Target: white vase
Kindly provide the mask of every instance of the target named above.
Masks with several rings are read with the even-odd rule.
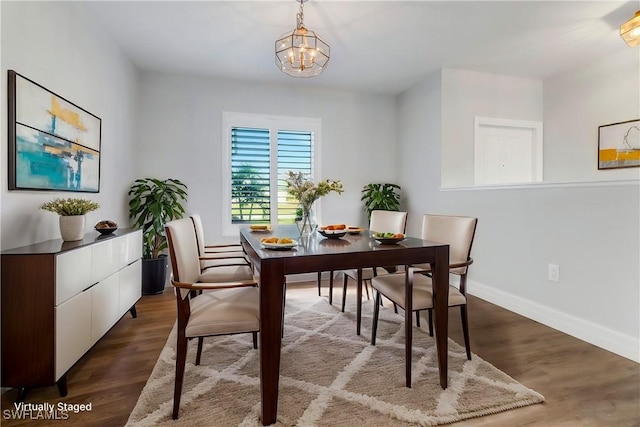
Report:
[[[64,241],[74,241],[83,239],[85,232],[85,215],[75,215],[71,216],[59,216],[59,224],[61,236]]]

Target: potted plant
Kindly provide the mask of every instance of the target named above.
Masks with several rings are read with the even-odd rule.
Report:
[[[96,210],[101,206],[96,202],[79,198],[57,198],[41,205],[41,209],[53,212],[59,215],[59,224],[61,236],[64,241],[74,241],[83,239],[85,232],[85,218],[86,213]]]
[[[363,187],[361,199],[364,203],[364,209],[367,213],[368,219],[370,219],[371,213],[374,210],[378,210],[399,211],[400,197],[396,191],[402,189],[399,185],[388,183],[370,183]]]
[[[164,228],[166,222],[183,217],[185,210],[182,203],[187,201],[187,185],[176,179],[161,180],[152,178],[136,179],[129,191],[129,216],[134,222],[135,227],[142,229],[143,237],[142,291],[145,295],[162,293],[165,285],[167,260],[166,255],[162,253],[167,247],[167,243]]]

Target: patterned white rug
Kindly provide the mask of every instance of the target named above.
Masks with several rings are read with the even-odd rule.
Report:
[[[363,328],[361,337],[355,334],[355,305],[348,306],[344,314],[325,300],[291,288],[287,293],[285,331],[282,346],[278,416],[278,426],[350,426],[359,425],[382,426],[439,425],[507,410],[545,401],[543,396],[519,383],[474,354],[472,361],[467,361],[464,348],[449,340],[449,387],[443,391],[439,385],[436,353],[433,339],[422,329],[414,328],[413,373],[413,388],[404,387],[404,345],[403,314],[395,314],[387,307],[381,308],[376,347],[369,344],[372,306],[371,300],[363,303]],[[188,352],[184,386],[178,423],[171,420],[175,362],[175,326],[128,421],[127,426],[260,426],[259,350],[252,350],[251,334],[206,338],[200,367],[195,365],[196,340],[192,340]]]

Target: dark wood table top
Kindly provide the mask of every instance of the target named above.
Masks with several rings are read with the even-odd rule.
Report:
[[[368,230],[356,235],[347,234],[343,237],[337,239],[324,237],[317,232],[307,237],[299,237],[297,227],[293,225],[278,225],[268,232],[254,232],[247,228],[241,228],[241,234],[251,247],[256,257],[263,261],[284,259],[285,269],[286,274],[306,272],[323,271],[323,267],[319,265],[306,265],[313,258],[317,258],[317,264],[330,265],[334,270],[362,267],[368,267],[419,262],[417,261],[393,262],[392,258],[396,258],[399,252],[411,252],[405,249],[433,248],[444,246],[440,243],[426,241],[418,238],[408,237],[396,244],[381,244],[373,238]],[[266,249],[260,242],[261,238],[275,237],[287,237],[297,241],[299,245],[289,250],[280,250]],[[384,264],[384,258],[389,258],[390,264]],[[306,258],[308,262],[302,262],[297,258]]]

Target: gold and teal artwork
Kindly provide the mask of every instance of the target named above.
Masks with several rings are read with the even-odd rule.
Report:
[[[49,190],[83,192],[99,192],[101,120],[94,115],[28,79],[10,70],[9,75],[9,190]]]

